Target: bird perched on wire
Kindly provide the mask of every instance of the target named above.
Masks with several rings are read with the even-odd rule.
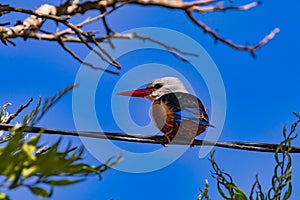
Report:
[[[137,97],[144,97],[152,102],[151,111],[152,118],[156,126],[164,135],[169,143],[173,140],[188,141],[191,147],[195,138],[195,137],[205,131],[207,127],[212,126],[209,123],[208,115],[201,101],[195,96],[189,93],[181,81],[175,77],[165,77],[153,80],[148,83],[146,88],[123,92],[119,92],[118,95]]]

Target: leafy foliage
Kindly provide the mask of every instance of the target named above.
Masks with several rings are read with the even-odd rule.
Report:
[[[218,165],[215,161],[214,159],[214,155],[215,151],[213,151],[210,156],[211,156],[210,161],[214,172],[212,172],[212,177],[217,180],[217,188],[220,195],[225,199],[234,199],[238,200],[247,199],[247,197],[245,193],[234,183],[232,178],[230,175],[230,174],[224,172]]]
[[[74,89],[78,85],[69,85],[71,86],[67,86],[64,90],[60,91],[56,94],[44,100],[46,101],[42,102],[42,98],[40,97],[35,109],[32,110],[31,113],[25,116],[23,122],[23,126],[24,124],[28,125],[33,126],[38,123],[50,108],[56,103],[66,94],[70,91]]]
[[[267,199],[267,198],[262,189],[262,187],[258,179],[258,175],[256,175],[254,184],[253,184],[250,195],[250,200],[263,200]],[[254,196],[254,191],[255,193],[255,199]]]
[[[43,102],[41,98],[33,110],[29,114],[24,117],[22,126],[18,123],[0,139],[1,143],[6,143],[0,146],[0,158],[1,162],[0,169],[0,176],[2,181],[0,184],[0,188],[6,188],[10,190],[20,187],[26,187],[34,194],[41,197],[50,197],[53,193],[53,188],[56,186],[63,186],[77,183],[84,180],[87,175],[96,175],[101,177],[101,173],[105,171],[120,161],[121,156],[111,158],[104,164],[93,166],[82,162],[83,156],[83,148],[71,148],[71,144],[64,146],[61,139],[57,140],[51,147],[40,145],[41,141],[42,133],[28,138],[28,135],[24,135],[25,126],[29,125],[31,126],[37,123],[50,108],[65,94],[74,87],[70,86],[58,93],[54,96],[47,99]],[[6,108],[11,104],[7,103],[2,107],[0,117],[1,122],[5,121],[9,115]],[[7,195],[3,193],[0,193],[0,199],[9,199]]]
[[[201,192],[199,196],[198,195],[197,200],[210,200],[210,198],[208,194],[209,186],[208,180],[206,178],[205,183],[205,188],[199,191]]]
[[[258,178],[258,175],[256,175],[254,184],[253,184],[249,198],[247,196],[234,182],[230,174],[225,172],[220,168],[214,158],[215,151],[212,152],[209,159],[211,163],[213,169],[212,173],[212,177],[217,181],[217,188],[220,195],[223,199],[246,200],[281,200],[279,199],[288,200],[292,193],[292,186],[291,182],[292,174],[292,158],[290,154],[292,143],[292,141],[296,139],[297,135],[294,134],[297,126],[300,121],[300,114],[294,112],[293,114],[298,118],[297,121],[292,124],[289,133],[287,133],[287,129],[284,125],[283,131],[283,135],[284,139],[278,146],[274,154],[274,157],[276,164],[274,168],[274,173],[271,181],[272,185],[268,192],[264,193],[261,185]],[[198,196],[198,200],[209,200],[210,198],[208,194],[208,182],[207,182],[204,189],[202,190],[200,195]]]
[[[297,137],[296,133],[294,136],[293,134],[295,131],[297,126],[300,121],[300,116],[299,114],[294,112],[294,114],[298,119],[296,122],[291,125],[290,131],[287,135],[287,130],[286,126],[284,126],[283,131],[284,140],[282,141],[276,150],[274,157],[275,159],[276,165],[274,169],[274,174],[272,178],[272,187],[269,189],[268,194],[268,199],[284,199],[284,200],[289,198],[292,192],[292,186],[291,182],[292,174],[292,160],[291,156],[289,152],[291,151],[291,142]]]
[[[10,104],[12,103],[7,103],[3,105],[1,109],[0,116],[0,123],[3,123],[4,121],[8,116],[9,115],[7,111],[6,111],[8,106],[12,105]]]

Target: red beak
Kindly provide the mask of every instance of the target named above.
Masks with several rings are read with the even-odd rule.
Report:
[[[122,92],[117,93],[117,95],[127,96],[138,97],[144,97],[149,95],[154,91],[151,89],[144,88],[146,89],[140,89],[128,91]]]

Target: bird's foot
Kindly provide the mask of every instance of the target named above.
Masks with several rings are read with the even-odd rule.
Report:
[[[193,144],[194,140],[194,137],[190,142],[189,144],[190,148],[194,147],[196,145]]]
[[[164,134],[165,138],[166,136],[167,142],[165,145],[163,142],[162,145],[164,147],[166,147],[166,144],[168,144],[171,142],[170,138],[168,134]]]
[[[168,144],[172,142],[171,141],[169,135],[165,135],[165,136],[167,139]]]

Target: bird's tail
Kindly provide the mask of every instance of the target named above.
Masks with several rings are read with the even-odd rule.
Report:
[[[202,120],[201,121],[200,119],[199,124],[202,125],[209,127],[215,128],[215,126],[206,121]]]

